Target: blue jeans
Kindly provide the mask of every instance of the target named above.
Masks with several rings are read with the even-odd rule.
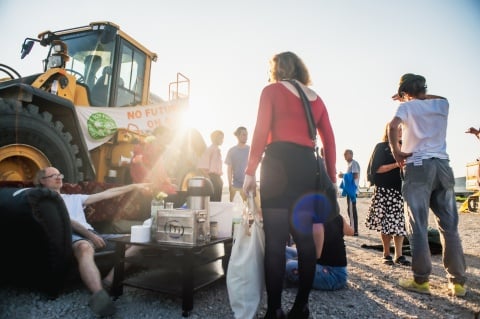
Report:
[[[435,214],[443,250],[443,264],[450,282],[462,284],[466,281],[465,277],[466,265],[461,242],[458,231],[458,215],[454,190],[454,176],[448,160],[433,158],[422,161],[422,165],[408,164],[405,169],[405,177],[402,191],[408,218],[406,225],[412,251],[412,269],[415,280],[419,283],[428,281],[432,270],[431,256],[428,241],[428,218],[430,208]]]
[[[346,287],[348,275],[346,267],[340,267],[324,266],[316,263],[316,267],[314,279],[312,287],[317,290],[336,290],[341,289]],[[286,276],[287,280],[293,283],[298,283],[298,262],[296,259],[297,256],[296,249],[291,247],[286,247]]]

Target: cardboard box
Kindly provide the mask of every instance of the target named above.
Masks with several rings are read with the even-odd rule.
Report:
[[[207,210],[176,209],[170,210],[163,209],[165,210],[159,210],[157,214],[157,224],[156,241],[163,243],[170,243],[186,245],[193,245],[210,241],[210,225]]]

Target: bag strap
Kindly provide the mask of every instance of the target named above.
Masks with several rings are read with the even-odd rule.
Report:
[[[296,80],[288,80],[288,82],[292,84],[297,90],[302,101],[306,116],[309,129],[309,134],[315,146],[315,148],[317,148],[316,139],[317,132],[311,109],[310,101],[308,99],[305,93]]]
[[[325,193],[331,200],[332,207],[336,207],[334,209],[336,214],[335,215],[339,213],[338,203],[336,200],[336,192],[333,190],[335,189],[326,172],[325,164],[323,164],[323,160],[319,154],[316,136],[317,132],[315,123],[313,119],[310,102],[307,97],[305,93],[298,83],[294,79],[286,80],[291,83],[298,91],[303,104],[309,128],[309,133],[315,147],[316,161],[316,190],[319,192]],[[320,203],[318,198],[314,202],[314,208],[316,212],[320,212]]]
[[[318,152],[317,139],[316,140],[317,132],[315,122],[313,118],[310,102],[308,98],[303,90],[300,86],[297,81],[293,80],[288,80],[288,82],[292,84],[297,90],[302,101],[306,116],[308,125],[310,138],[311,138],[315,148],[315,151],[317,155],[317,157],[319,156]]]

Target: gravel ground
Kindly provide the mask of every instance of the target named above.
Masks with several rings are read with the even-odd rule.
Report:
[[[403,318],[408,319],[419,318],[472,319],[477,318],[480,310],[480,246],[477,232],[480,228],[480,214],[460,214],[460,227],[468,268],[467,297],[457,298],[447,296],[445,273],[441,261],[441,256],[433,256],[433,273],[431,277],[432,296],[416,294],[399,289],[396,285],[398,278],[411,276],[409,267],[383,265],[381,261],[381,252],[362,248],[362,244],[381,244],[378,233],[368,230],[363,226],[369,202],[367,198],[360,198],[358,202],[360,225],[360,236],[347,238],[346,242],[348,255],[349,285],[347,289],[331,292],[313,291],[310,300],[311,318]],[[0,319],[59,318],[71,318],[80,319],[95,318],[87,304],[90,293],[79,283],[69,286],[56,300],[48,300],[44,294],[26,289],[9,286],[0,286]],[[181,302],[180,298],[139,289],[125,287],[124,294],[115,301],[117,312],[112,318],[181,318]],[[229,303],[225,281],[223,280],[195,293],[193,310],[189,318],[233,318]],[[286,311],[291,307],[296,292],[296,288],[285,288],[283,298],[283,304]],[[258,313],[259,318],[265,314],[265,297]],[[343,212],[345,212],[345,198],[339,199]],[[431,226],[435,225],[431,216]]]

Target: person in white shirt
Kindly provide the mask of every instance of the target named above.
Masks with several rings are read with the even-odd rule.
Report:
[[[449,103],[444,97],[426,94],[426,81],[423,76],[409,73],[401,77],[397,93],[392,98],[401,102],[389,126],[388,136],[393,155],[395,159],[404,172],[404,180],[402,189],[407,217],[407,229],[412,250],[412,265],[413,279],[400,279],[399,284],[402,288],[420,293],[430,294],[429,278],[432,270],[431,255],[429,250],[428,235],[428,219],[430,208],[435,215],[443,248],[443,259],[444,267],[447,273],[449,294],[458,297],[466,295],[466,290],[464,286],[466,266],[462,245],[458,230],[458,214],[454,189],[454,175],[449,163],[449,157],[446,151],[446,137],[449,109]],[[402,128],[402,145],[398,143],[400,124]]]
[[[119,235],[100,234],[94,231],[93,227],[87,222],[84,212],[84,206],[103,200],[115,197],[129,192],[135,190],[142,190],[149,191],[151,183],[146,183],[132,184],[108,189],[102,192],[88,195],[84,194],[60,194],[61,189],[63,185],[63,176],[56,167],[48,167],[38,171],[34,182],[36,186],[45,187],[53,191],[58,192],[63,199],[71,220],[72,232],[72,244],[73,252],[78,264],[79,273],[82,280],[92,294],[89,304],[93,312],[100,316],[107,316],[112,315],[115,311],[115,306],[103,286],[111,284],[113,277],[113,269],[111,270],[102,283],[100,271],[95,263],[94,258],[95,250],[106,248],[108,243],[106,240],[110,237]],[[126,250],[126,257],[131,256],[136,252],[136,247],[132,247]]]

